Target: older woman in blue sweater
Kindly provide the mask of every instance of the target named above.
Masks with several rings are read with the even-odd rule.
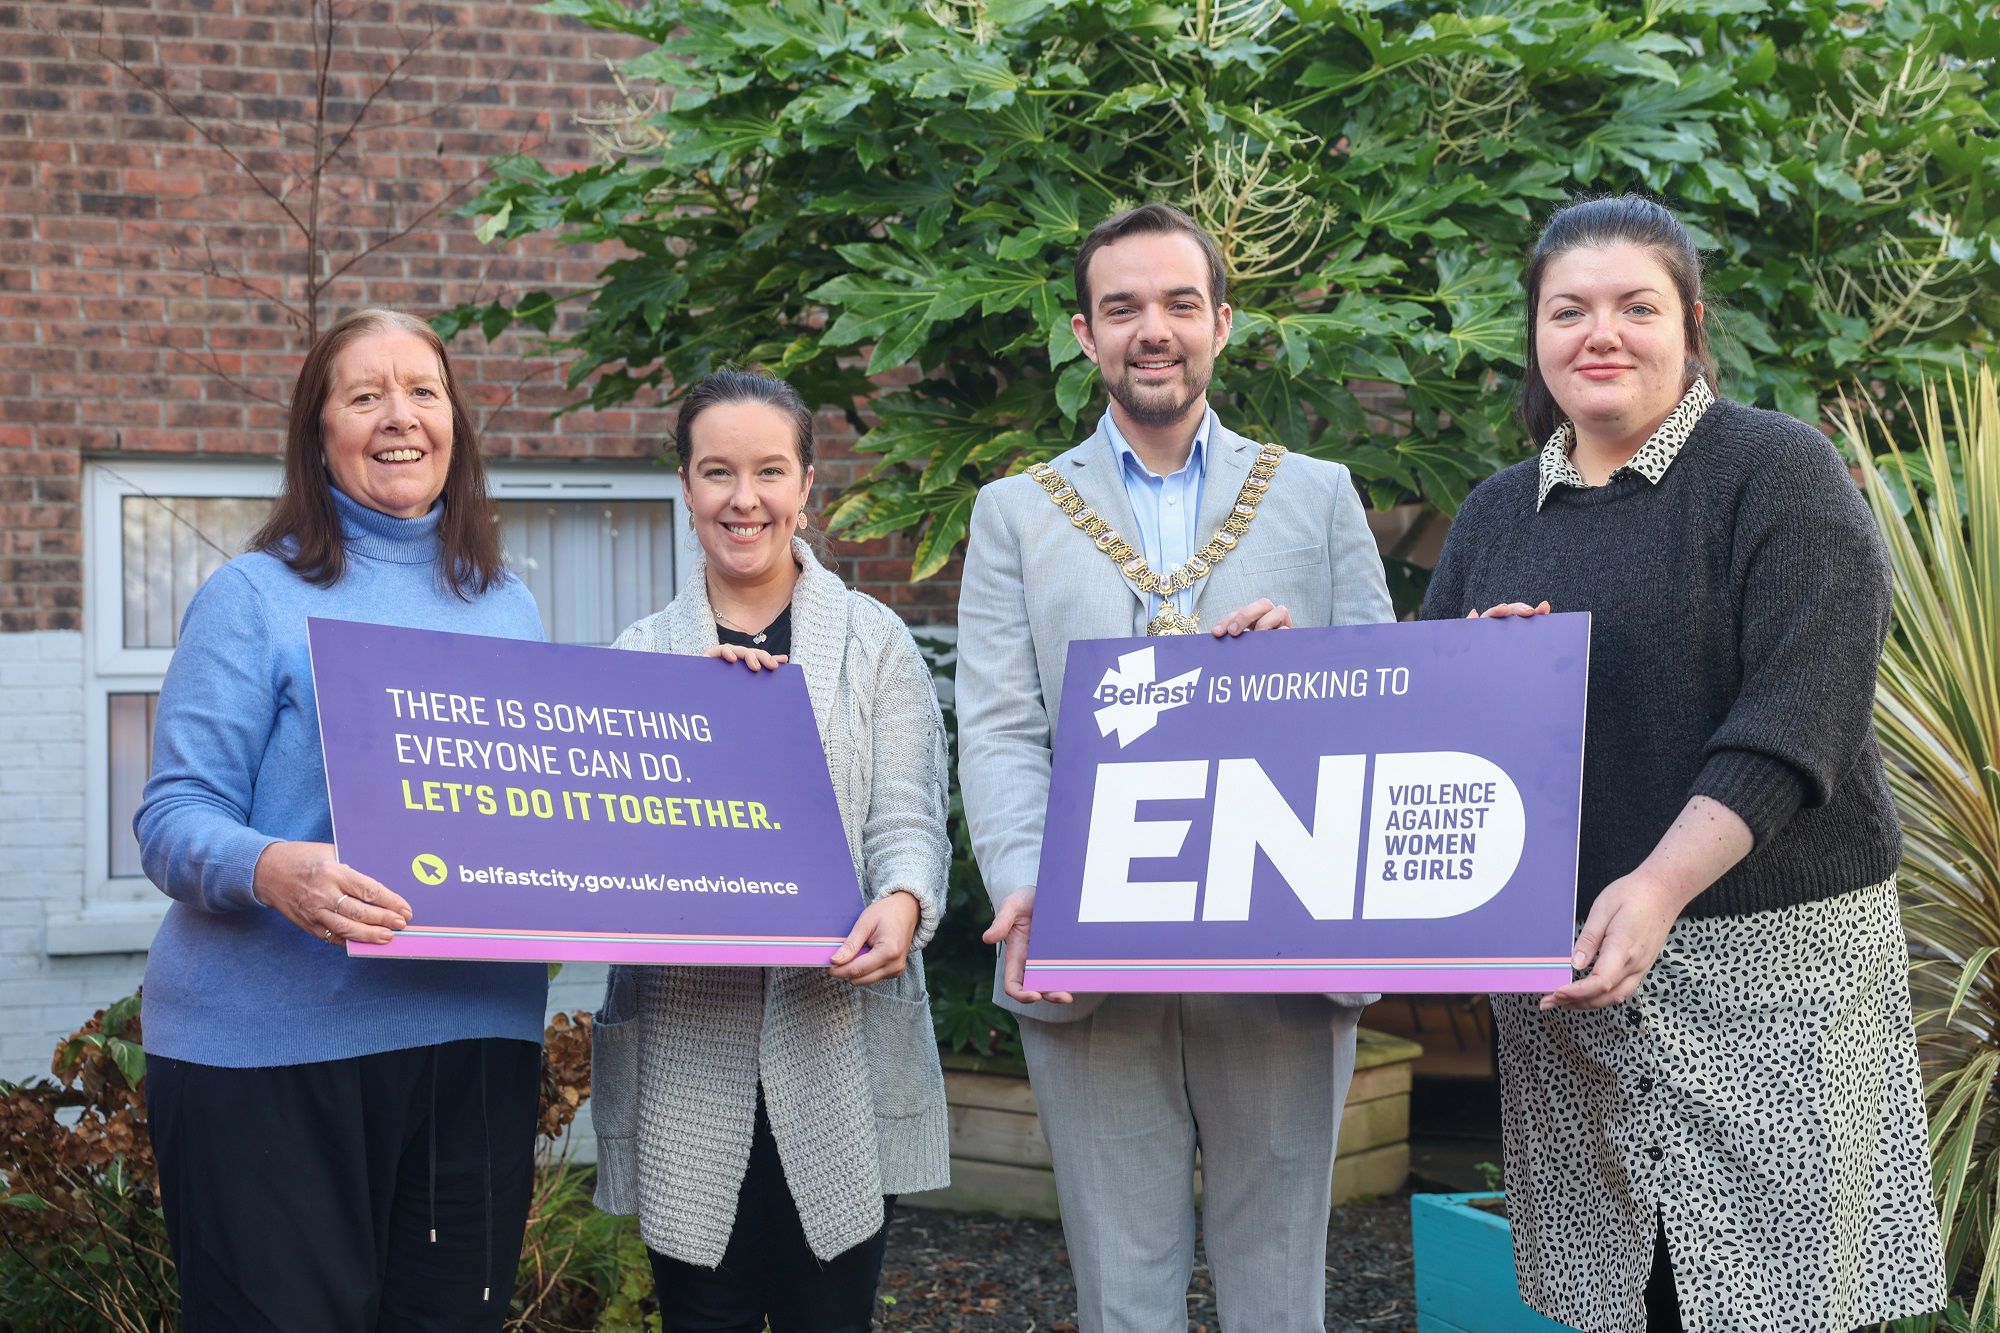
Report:
[[[135,825],[148,876],[174,901],[150,953],[143,1007],[151,1123],[168,1233],[180,1274],[184,1329],[497,1329],[506,1310],[528,1204],[547,974],[540,965],[352,960],[346,941],[384,942],[412,916],[400,895],[336,858],[306,632],[309,615],[533,640],[543,637],[533,597],[504,571],[474,434],[440,340],[418,319],[370,309],[341,320],[308,352],[291,403],[283,494],[249,552],[218,570],[190,605],[159,703],[152,775]]]

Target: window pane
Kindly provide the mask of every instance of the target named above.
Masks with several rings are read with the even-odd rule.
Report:
[[[551,641],[596,645],[609,644],[628,624],[663,607],[674,591],[674,533],[672,501],[607,501],[515,500],[499,502],[503,543],[509,567],[534,594]]]
[[[272,501],[266,498],[204,498],[128,495],[121,502],[124,644],[127,648],[170,648],[175,645],[182,615],[198,588],[217,568],[242,550],[249,537],[268,512]]]
[[[108,695],[109,785],[109,873],[113,878],[143,876],[139,852],[131,827],[151,768],[152,740],[158,705],[158,693],[128,693]]]

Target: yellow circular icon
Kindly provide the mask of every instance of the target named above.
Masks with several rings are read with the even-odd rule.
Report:
[[[444,861],[436,855],[427,853],[416,856],[411,863],[411,870],[416,879],[424,884],[433,886],[443,883],[447,877],[448,869]]]

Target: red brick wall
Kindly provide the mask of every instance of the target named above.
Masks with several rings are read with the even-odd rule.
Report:
[[[301,0],[105,0],[93,5],[0,4],[0,631],[80,628],[83,584],[79,467],[85,458],[270,455],[281,450],[285,400],[305,336],[275,300],[249,294],[230,274],[294,304],[303,297],[304,243],[278,206],[220,151],[102,53],[166,88],[248,164],[302,203],[304,152],[286,150],[271,128],[278,117],[309,120],[314,87],[312,29]],[[405,226],[450,184],[470,179],[490,155],[523,149],[559,170],[587,159],[590,143],[573,118],[612,95],[606,64],[638,53],[641,45],[538,13],[526,0],[381,0],[345,5],[331,64],[335,127],[343,126],[393,58],[435,22],[437,32],[369,118],[406,123],[370,131],[324,177],[325,266]],[[542,243],[489,249],[448,209],[363,261],[327,289],[320,328],[346,310],[379,303],[426,315],[461,301],[587,285],[609,254]],[[565,398],[556,366],[530,358],[510,335],[491,347],[473,331],[452,346],[490,458],[649,459],[669,418],[655,406],[548,419]],[[909,586],[905,544],[847,545],[844,573],[921,624],[951,620],[957,573]],[[821,484],[829,495],[861,468],[841,417],[823,413]]]

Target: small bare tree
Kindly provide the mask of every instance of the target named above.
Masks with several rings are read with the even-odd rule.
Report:
[[[135,61],[100,25],[92,34],[70,34],[73,45],[102,60],[186,126],[264,201],[290,238],[274,278],[257,273],[248,255],[219,253],[205,234],[196,271],[238,292],[242,298],[283,313],[302,351],[316,340],[331,304],[328,292],[366,261],[398,245],[470,193],[487,176],[484,164],[460,179],[423,182],[419,199],[391,203],[392,220],[380,227],[355,226],[340,197],[341,167],[353,165],[370,135],[398,127],[441,122],[453,108],[480,98],[498,79],[403,114],[385,113],[397,89],[422,72],[421,62],[441,32],[434,16],[384,54],[385,65],[366,85],[336,67],[342,32],[355,10],[328,0],[311,0],[311,65],[304,99],[308,114],[245,119],[204,94],[175,87],[166,70]],[[248,398],[282,407],[281,396],[235,370],[219,355],[208,330],[192,349],[162,330],[139,336],[187,360]],[[489,415],[505,410],[528,381],[548,372],[553,363],[533,364]],[[525,151],[533,141],[525,137],[512,151]]]

